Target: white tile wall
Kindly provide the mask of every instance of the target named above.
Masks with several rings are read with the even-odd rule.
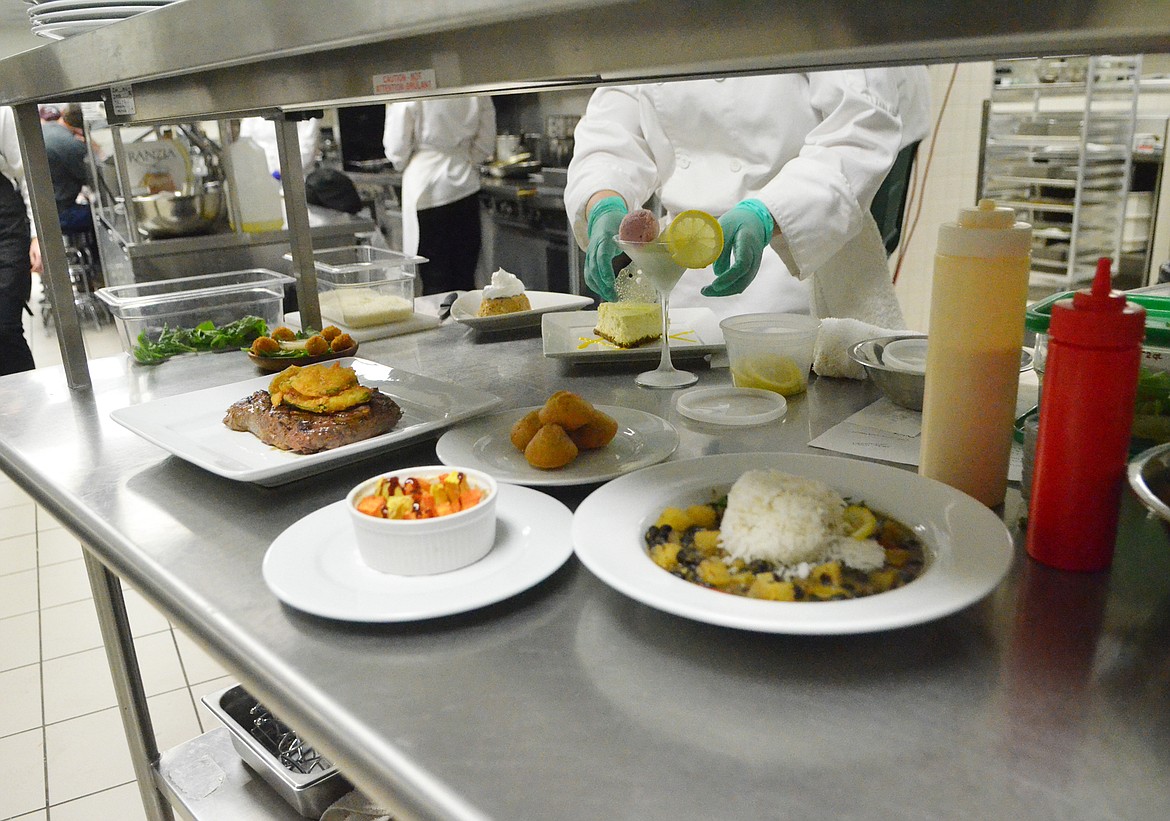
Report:
[[[991,62],[934,65],[930,67],[932,106],[936,126],[920,146],[915,168],[915,186],[906,220],[901,247],[891,259],[891,267],[897,269],[896,289],[908,328],[928,331],[931,275],[939,225],[956,217],[960,208],[974,205],[977,186],[982,108],[991,88],[993,73]]]

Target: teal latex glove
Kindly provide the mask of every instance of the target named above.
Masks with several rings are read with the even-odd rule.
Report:
[[[757,199],[747,199],[739,203],[718,219],[725,237],[721,254],[713,265],[715,280],[700,291],[704,296],[719,297],[742,293],[754,279],[759,269],[764,249],[769,244],[775,222],[765,205]]]
[[[588,217],[588,245],[585,262],[585,281],[588,287],[607,301],[616,301],[616,292],[613,267],[613,260],[623,253],[614,240],[628,209],[621,197],[613,196],[601,200],[595,204]]]

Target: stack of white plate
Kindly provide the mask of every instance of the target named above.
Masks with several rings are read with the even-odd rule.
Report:
[[[60,40],[105,26],[123,19],[167,5],[178,0],[26,0],[30,7],[28,12],[32,25],[32,31],[35,35],[55,40]]]

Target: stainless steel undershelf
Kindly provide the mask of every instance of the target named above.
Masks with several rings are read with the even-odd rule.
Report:
[[[244,764],[232,745],[229,730],[219,727],[163,753],[156,771],[156,782],[175,808],[181,810],[191,821],[305,821],[302,817]]]
[[[130,242],[126,239],[128,231],[125,220],[115,217],[112,221],[105,215],[100,215],[101,224],[111,230],[130,258],[161,256],[264,245],[282,245],[288,247],[290,240],[290,231],[286,229],[257,234],[230,232]],[[367,217],[351,215],[309,205],[309,222],[311,235],[315,238],[352,237],[356,234],[370,232],[376,230],[376,223]]]

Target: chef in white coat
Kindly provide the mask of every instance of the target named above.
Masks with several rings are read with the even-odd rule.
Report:
[[[612,260],[621,253],[612,240],[626,211],[642,207],[657,192],[667,220],[685,209],[699,209],[718,217],[724,233],[724,252],[711,269],[687,271],[671,296],[674,306],[708,306],[720,317],[766,310],[855,317],[889,327],[901,327],[901,318],[889,279],[884,246],[868,207],[900,150],[922,139],[929,130],[929,83],[925,67],[911,67],[770,75],[598,88],[578,125],[565,195],[566,208],[577,242],[586,252],[586,284],[605,299],[614,299]]]
[[[480,189],[479,165],[490,157],[494,148],[496,123],[494,106],[489,98],[461,97],[409,101],[387,105],[383,144],[387,158],[402,172],[403,253],[423,256],[429,261],[420,267],[424,294],[475,289],[475,274],[481,243],[478,193]]]

